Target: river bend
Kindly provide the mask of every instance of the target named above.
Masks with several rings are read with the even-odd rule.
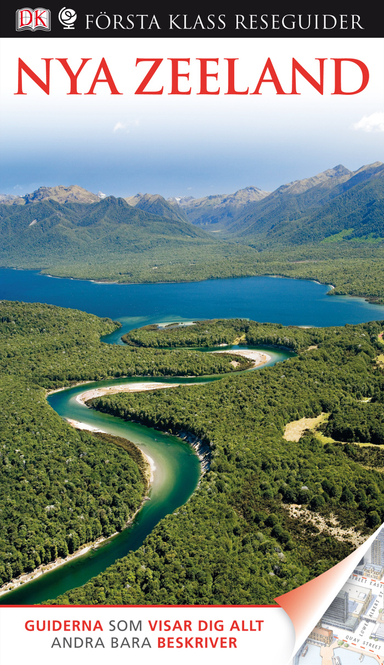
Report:
[[[195,490],[199,482],[201,467],[198,456],[192,446],[177,437],[137,423],[128,422],[114,416],[91,409],[80,403],[76,398],[86,391],[109,386],[132,383],[199,384],[220,380],[220,376],[188,378],[134,377],[89,383],[52,393],[47,398],[50,405],[63,418],[76,421],[111,434],[128,439],[140,447],[143,452],[153,460],[155,467],[154,478],[146,501],[129,526],[119,534],[105,541],[85,554],[77,557],[64,564],[53,569],[1,596],[0,604],[31,605],[55,598],[70,589],[84,584],[130,551],[138,549],[148,535],[162,518],[174,511],[188,500]],[[258,347],[248,347],[267,352],[271,360],[260,367],[271,366],[293,355],[287,350]]]

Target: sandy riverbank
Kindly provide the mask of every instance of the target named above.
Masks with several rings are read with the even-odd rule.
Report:
[[[70,562],[71,560],[84,555],[91,550],[96,548],[102,543],[118,535],[118,532],[114,532],[111,536],[98,538],[97,540],[82,546],[72,554],[70,554],[65,558],[59,558],[54,561],[47,564],[43,564],[29,573],[25,573],[18,577],[13,579],[0,587],[0,597],[9,591],[13,590],[31,581],[36,579],[42,575]],[[141,509],[144,503],[147,500],[147,496],[145,496],[139,507],[128,521],[124,528],[127,528],[133,521],[137,514]],[[153,460],[148,456],[143,453],[151,466],[151,477],[150,482],[152,482],[153,476],[153,470],[156,468]]]
[[[135,392],[148,391],[152,390],[178,387],[181,384],[175,383],[165,383],[155,382],[151,383],[143,382],[136,382],[138,383],[133,383],[109,386],[110,387],[102,387],[86,391],[80,394],[76,397],[76,401],[84,405],[88,400],[106,395],[116,394],[122,392],[134,393]]]
[[[246,349],[238,349],[232,350],[228,349],[226,350],[219,350],[211,352],[213,353],[228,353],[244,357],[253,361],[253,367],[258,367],[267,363],[272,360],[271,356],[265,353],[256,350]]]
[[[77,429],[90,431],[92,432],[96,432],[107,433],[103,430],[84,423],[70,419],[65,419],[69,424]],[[148,455],[136,444],[135,444],[137,448],[139,448],[142,454],[148,463],[149,467],[150,467],[150,471],[148,479],[150,484],[154,481],[154,474],[156,467],[154,460]]]
[[[36,579],[42,575],[70,562],[71,560],[84,555],[91,550],[96,548],[102,543],[116,536],[120,532],[116,532],[107,537],[100,537],[95,541],[85,544],[73,553],[64,558],[60,557],[54,561],[47,564],[43,564],[29,573],[25,573],[18,577],[13,579],[0,587],[0,596],[24,584]],[[127,528],[133,521],[147,499],[146,495],[135,512],[128,521],[124,528]],[[143,453],[151,466],[151,470],[156,468],[153,460],[148,456]]]
[[[100,537],[97,540],[82,546],[73,553],[64,558],[60,557],[54,561],[47,564],[43,564],[29,573],[25,573],[0,587],[0,596],[29,582],[36,579],[42,575],[70,562],[71,560],[84,555],[91,550],[96,548],[102,543],[118,535],[118,531],[107,537]],[[151,472],[149,483],[153,482],[153,474],[156,467],[153,459],[144,453],[143,454],[150,466]],[[139,507],[128,521],[124,528],[127,528],[133,521],[147,499],[147,496],[145,496]],[[79,425],[83,425],[82,429],[88,429],[85,424],[79,422]],[[96,430],[93,431],[102,431]]]
[[[92,549],[98,547],[97,546],[108,539],[104,537],[101,537],[92,543],[86,544],[65,558],[59,558],[54,561],[47,564],[43,564],[29,573],[25,573],[0,587],[0,597],[9,591],[13,590],[22,585],[36,579],[42,575],[53,570],[58,567],[65,564],[74,559],[85,554]],[[110,538],[117,534],[117,532],[109,537]],[[133,515],[130,521],[135,517]]]

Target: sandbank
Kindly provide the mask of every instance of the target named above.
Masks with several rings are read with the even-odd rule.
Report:
[[[42,564],[31,572],[29,573],[25,573],[18,577],[13,579],[0,587],[0,596],[16,588],[37,578],[47,572],[49,572],[60,566],[65,564],[74,559],[85,554],[92,549],[96,548],[101,543],[118,534],[118,531],[107,538],[105,537],[101,537],[94,541],[81,547],[73,553],[64,558],[59,558],[54,561],[47,564]],[[133,519],[138,511],[137,510],[127,524],[129,524]]]
[[[72,426],[77,429],[89,431],[94,432],[106,433],[105,431],[96,427],[91,426],[91,425],[74,420],[70,419],[66,419],[66,423],[67,422]],[[148,480],[151,485],[154,479],[154,471],[156,470],[156,466],[154,460],[139,447],[141,446],[134,444],[138,448],[139,448],[142,454],[146,460],[150,468],[150,472]]]
[[[244,357],[253,361],[253,367],[258,367],[267,363],[272,360],[272,357],[266,353],[255,350],[247,349],[236,349],[234,350],[228,349],[226,350],[219,350],[211,352],[213,353],[226,353],[234,355],[238,355]]]
[[[181,384],[175,383],[165,383],[155,382],[151,383],[145,382],[136,382],[127,384],[115,385],[107,387],[101,387],[86,391],[80,394],[76,397],[76,401],[84,405],[89,400],[98,397],[115,394],[122,392],[135,393],[133,392],[147,391],[152,390],[178,387]]]

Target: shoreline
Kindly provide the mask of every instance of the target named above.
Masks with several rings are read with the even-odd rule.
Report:
[[[95,540],[89,543],[86,543],[74,552],[65,558],[60,557],[46,564],[42,564],[29,573],[24,573],[18,577],[6,583],[0,587],[0,597],[11,591],[13,591],[23,585],[33,581],[42,575],[51,572],[55,569],[70,562],[74,559],[84,555],[92,549],[97,549],[99,545],[117,536],[120,532],[115,532],[107,537],[102,536]],[[137,509],[125,525],[123,530],[129,527],[144,504],[148,497],[145,496]]]
[[[131,393],[161,389],[178,387],[180,385],[192,385],[190,384],[170,383],[150,382],[135,382],[137,383],[123,384],[103,387],[91,389],[77,395],[76,400],[79,403],[86,406],[86,402],[91,399],[107,395],[111,395],[123,392]]]
[[[92,382],[92,381],[87,380],[89,381],[83,381],[72,384],[74,385],[60,387],[55,389],[48,390],[46,389],[45,397],[46,396],[47,397],[51,395],[52,394],[66,390],[68,390],[79,386],[88,384]]]
[[[224,353],[241,356],[253,361],[253,368],[259,367],[271,361],[273,359],[269,354],[255,350],[249,349],[238,349],[232,350],[229,349],[225,350],[219,350],[211,352],[213,353]]]
[[[0,588],[0,596],[2,596],[10,591],[12,591],[21,586],[36,579],[42,575],[53,570],[86,553],[117,534],[117,532],[108,537],[101,537],[91,543],[87,543],[71,554],[68,555],[65,559],[61,557],[47,564],[42,564],[38,567],[29,573],[24,573],[20,576],[8,582]]]

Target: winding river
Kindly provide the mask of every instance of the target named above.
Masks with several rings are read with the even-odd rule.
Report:
[[[138,445],[143,452],[153,460],[155,467],[154,477],[149,493],[149,498],[143,505],[130,526],[117,535],[105,541],[95,548],[48,572],[0,597],[0,604],[24,605],[35,604],[54,598],[72,588],[83,585],[90,579],[104,570],[115,561],[141,546],[145,538],[159,521],[187,501],[197,487],[201,469],[199,459],[193,448],[179,438],[140,424],[128,422],[113,416],[90,409],[78,401],[77,397],[86,391],[109,386],[139,383],[189,384],[193,383],[197,385],[220,379],[219,375],[201,378],[168,378],[138,377],[89,383],[53,393],[47,397],[51,407],[64,418],[76,421],[111,434],[126,438]],[[270,366],[293,355],[289,351],[260,347],[247,347],[266,352],[271,360],[261,367]],[[234,346],[227,349],[238,349]]]
[[[327,297],[329,287],[311,282],[284,279],[262,278],[244,278],[183,284],[135,285],[102,285],[66,279],[57,280],[28,271],[0,270],[0,298],[33,302],[45,302],[79,309],[120,320],[123,327],[103,340],[107,343],[121,343],[121,335],[130,329],[152,322],[177,321],[218,317],[231,318],[240,316],[262,321],[280,322],[289,325],[340,325],[384,318],[383,309],[357,298]],[[100,387],[132,382],[155,382],[153,377],[130,378],[90,383],[54,393],[48,397],[49,404],[62,416],[128,439],[138,445],[154,462],[156,468],[149,496],[131,525],[119,534],[71,561],[0,597],[0,605],[20,605],[37,604],[56,597],[69,589],[82,585],[129,551],[137,549],[159,521],[187,501],[196,488],[200,475],[199,459],[192,447],[178,438],[136,423],[129,423],[109,415],[96,412],[79,403],[75,398],[87,390]],[[270,366],[293,355],[285,350],[263,349],[271,356]],[[221,379],[214,377],[178,379],[177,384],[192,383],[198,384]],[[175,384],[175,377],[169,379],[155,378],[156,382]]]

